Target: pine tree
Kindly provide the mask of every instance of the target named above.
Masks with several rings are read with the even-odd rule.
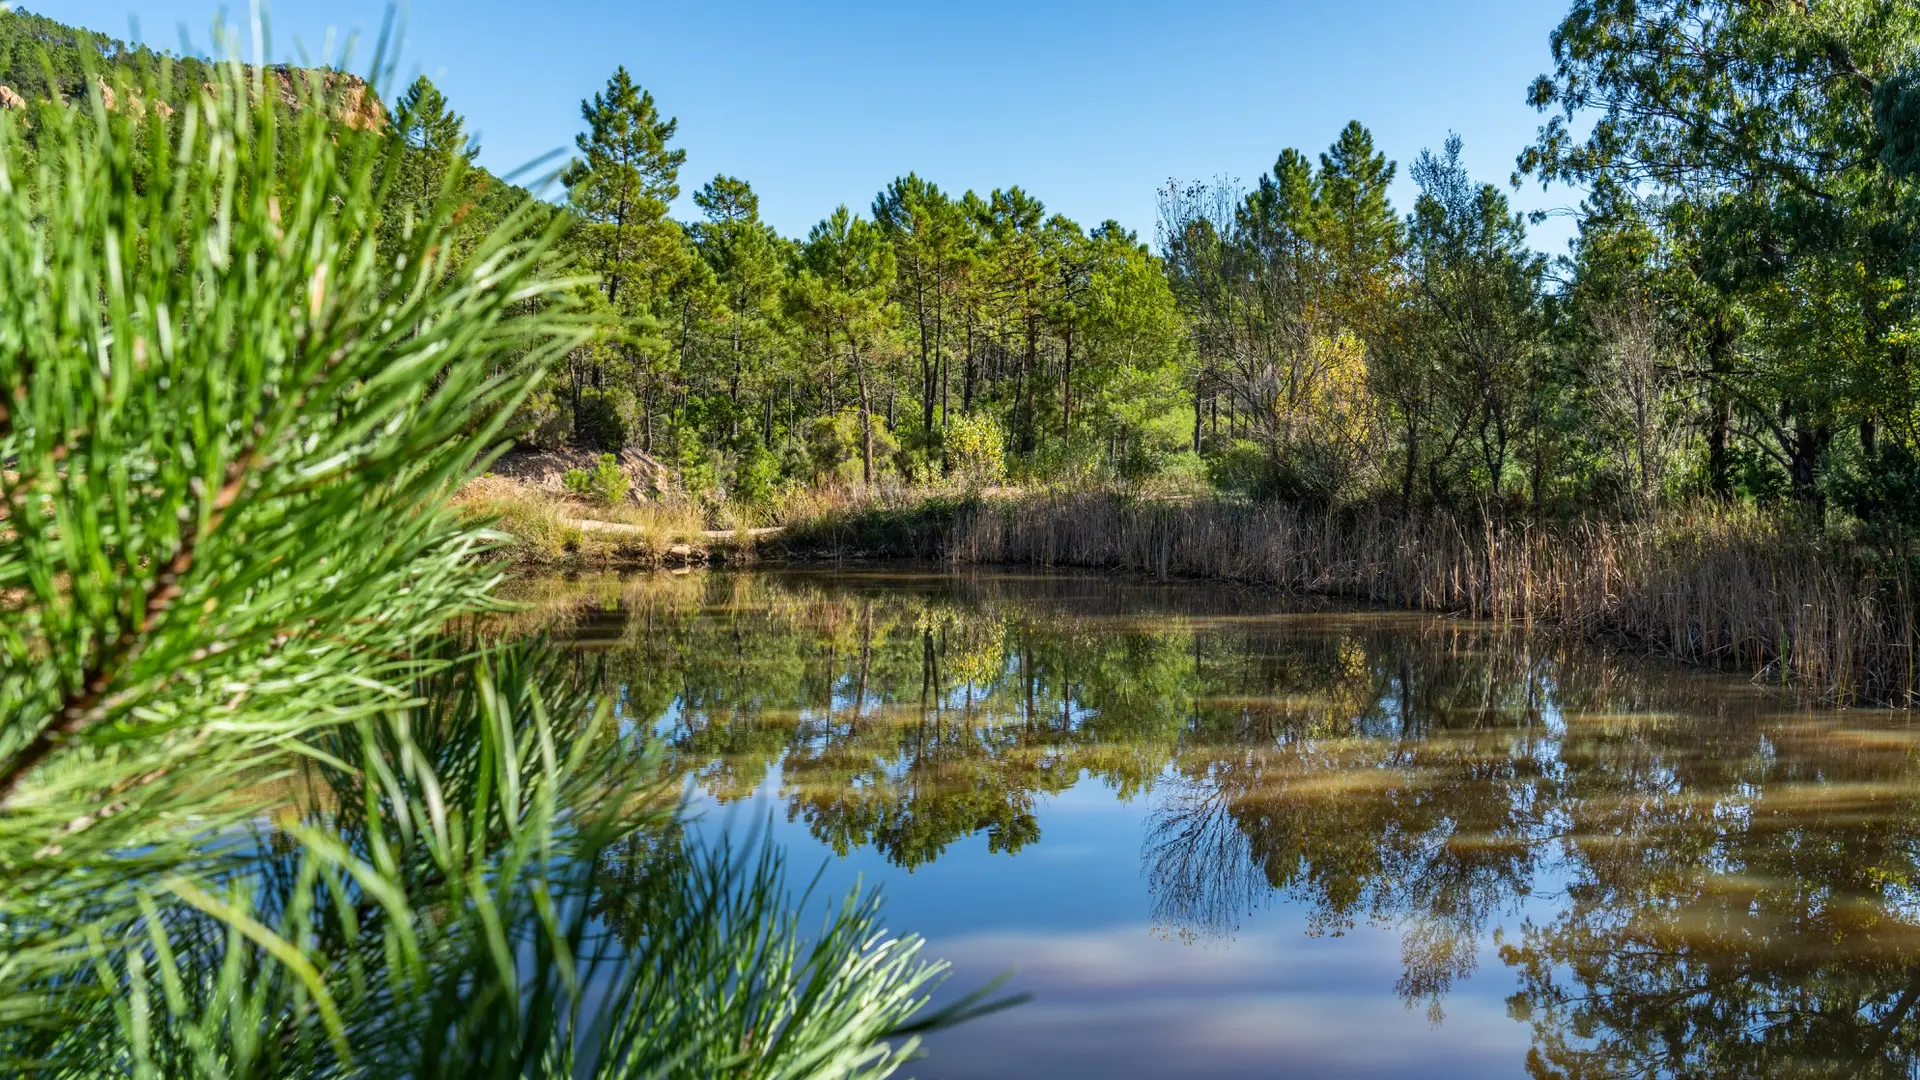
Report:
[[[429,79],[421,75],[396,102],[389,122],[396,134],[408,149],[406,160],[411,175],[404,187],[417,214],[438,195],[456,163],[469,166],[478,155],[479,147],[467,136],[464,119],[452,111],[446,98]]]
[[[1397,168],[1375,149],[1371,133],[1356,121],[1348,124],[1330,149],[1321,155],[1318,179],[1316,240],[1329,260],[1336,319],[1365,339],[1372,334],[1372,314],[1380,309],[1402,244],[1403,226],[1389,202],[1388,193]]]
[[[1472,182],[1461,159],[1462,143],[1457,135],[1449,139],[1442,154],[1424,152],[1412,169],[1421,194],[1410,222],[1411,257],[1423,300],[1439,337],[1442,399],[1451,415],[1455,439],[1464,434],[1477,442],[1488,493],[1502,499],[1538,344],[1538,304],[1544,260],[1527,246],[1523,221],[1494,186]],[[1534,487],[1537,500],[1540,478],[1536,470]]]
[[[670,203],[679,195],[678,172],[685,159],[685,150],[667,148],[677,129],[677,120],[661,118],[653,96],[640,88],[622,65],[610,78],[604,90],[582,104],[582,117],[588,128],[575,139],[581,155],[562,177],[575,213],[591,227],[586,240],[610,304],[618,308],[622,291],[641,270],[635,265],[645,247],[645,234],[665,221]]]
[[[799,268],[789,297],[793,312],[820,335],[829,373],[842,356],[854,377],[858,399],[861,448],[862,482],[869,485],[876,481],[874,411],[878,364],[886,358],[892,328],[887,297],[896,273],[895,256],[882,231],[871,222],[853,215],[843,206],[812,229],[799,254]]]
[[[949,312],[963,267],[965,245],[971,233],[963,213],[937,186],[911,173],[892,182],[873,202],[873,219],[885,232],[897,255],[896,299],[910,316],[919,362],[919,391],[922,435],[931,444],[934,437],[936,411],[943,386]]]
[[[693,198],[707,219],[690,227],[692,242],[711,271],[723,297],[723,309],[727,395],[729,406],[729,437],[737,435],[745,391],[758,384],[762,392],[761,440],[764,446],[772,441],[772,400],[764,385],[774,337],[777,302],[785,275],[785,244],[759,218],[759,198],[745,181],[721,175],[703,187]]]

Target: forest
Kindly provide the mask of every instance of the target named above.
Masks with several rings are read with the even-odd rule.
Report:
[[[910,485],[964,475],[1340,505],[1367,502],[1550,515],[1631,515],[1703,498],[1751,501],[1832,523],[1901,530],[1920,509],[1912,366],[1920,121],[1920,12],[1870,0],[1802,7],[1667,2],[1578,4],[1552,36],[1552,69],[1525,91],[1545,120],[1510,177],[1470,177],[1445,132],[1411,164],[1387,161],[1359,120],[1331,136],[1324,152],[1287,148],[1255,183],[1169,183],[1153,237],[1063,218],[1022,187],[952,193],[910,171],[870,198],[837,207],[802,237],[782,237],[763,222],[748,178],[692,176],[670,110],[621,67],[582,106],[576,153],[536,205],[569,221],[563,256],[599,279],[578,293],[604,329],[570,353],[516,418],[513,434],[525,447],[644,452],[673,469],[683,490],[708,502],[769,506],[794,487]],[[387,220],[420,214],[449,188],[467,206],[461,229],[479,236],[531,195],[480,170],[457,107],[422,78],[376,113],[412,147]],[[88,60],[152,67],[161,56],[28,14],[0,21],[0,81],[25,100],[79,93]],[[1571,253],[1551,260],[1533,247],[1506,190],[1522,183],[1557,184],[1582,195]],[[1412,208],[1393,207],[1387,189],[1403,166],[1418,186]],[[692,188],[693,221],[671,216],[683,188]]]
[[[1255,185],[1170,184],[1154,237],[1064,219],[1022,187],[953,194],[909,171],[870,199],[837,208],[803,237],[779,237],[761,222],[748,180],[687,178],[673,119],[623,68],[583,106],[577,156],[561,178],[574,258],[601,278],[590,299],[616,329],[574,352],[522,416],[519,437],[534,445],[640,449],[676,466],[688,491],[762,504],[794,484],[914,482],[977,469],[1027,482],[1099,481],[1333,504],[1391,498],[1403,505],[1629,515],[1696,498],[1748,500],[1879,529],[1902,529],[1919,510],[1912,361],[1920,125],[1920,13],[1898,4],[1719,5],[1689,2],[1578,4],[1552,38],[1553,69],[1526,91],[1546,120],[1511,178],[1584,192],[1572,253],[1550,261],[1533,248],[1497,177],[1468,176],[1455,138],[1403,165],[1386,160],[1357,120],[1318,153],[1287,148]],[[393,111],[420,152],[423,193],[445,159],[467,152],[461,120],[428,84],[416,84]],[[1392,206],[1386,188],[1404,166],[1420,193],[1411,209]],[[674,221],[667,209],[694,182],[698,220]]]

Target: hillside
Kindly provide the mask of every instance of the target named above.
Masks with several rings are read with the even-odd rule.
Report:
[[[0,108],[26,108],[31,101],[71,101],[85,94],[89,71],[102,74],[123,68],[131,81],[146,86],[160,85],[163,70],[170,67],[169,92],[155,107],[164,114],[179,106],[186,93],[211,81],[210,62],[204,58],[157,51],[142,45],[131,44],[96,31],[69,26],[47,17],[20,11],[0,12]],[[321,91],[338,105],[343,124],[367,131],[388,123],[389,112],[376,93],[357,75],[327,69],[321,71]],[[268,71],[279,100],[291,108],[300,104],[300,69],[278,65]],[[110,108],[115,106],[115,93],[103,83],[103,93]]]

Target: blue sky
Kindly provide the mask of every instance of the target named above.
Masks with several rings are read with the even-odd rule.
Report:
[[[1256,178],[1287,145],[1318,153],[1350,118],[1363,121],[1400,169],[1394,200],[1404,213],[1413,200],[1408,163],[1458,130],[1476,177],[1504,185],[1542,118],[1524,102],[1529,81],[1549,68],[1548,33],[1566,11],[1566,0],[1308,0],[1163,3],[978,0],[964,4],[850,3],[415,0],[404,8],[403,73],[433,76],[483,139],[483,164],[502,172],[572,145],[581,102],[621,63],[680,121],[687,194],[718,172],[742,176],[760,192],[765,217],[784,233],[800,234],[842,202],[863,210],[887,181],[912,169],[953,191],[1018,185],[1087,226],[1111,217],[1151,238],[1157,189],[1171,179]],[[36,0],[21,7],[124,36],[133,16],[148,44],[175,46],[183,26],[202,47],[219,12],[246,17],[246,0]],[[385,0],[282,0],[271,7],[275,59],[291,57],[296,39],[317,55],[330,30],[360,30],[369,43],[389,8]],[[1514,200],[1524,209],[1570,208],[1578,193],[1529,185]],[[1558,253],[1572,229],[1563,216],[1533,230],[1536,245]]]

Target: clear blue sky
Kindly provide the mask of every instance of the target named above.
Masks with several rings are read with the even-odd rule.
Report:
[[[954,192],[1017,184],[1088,227],[1111,216],[1151,239],[1157,189],[1170,178],[1257,178],[1287,145],[1318,153],[1350,118],[1363,121],[1400,169],[1394,200],[1403,213],[1411,206],[1408,164],[1458,130],[1476,177],[1504,185],[1541,119],[1524,101],[1528,83],[1549,67],[1548,33],[1565,13],[1569,0],[1190,0],[1180,3],[971,0],[965,3],[544,0],[415,0],[404,9],[403,72],[434,77],[483,140],[482,163],[501,172],[572,145],[581,103],[622,63],[680,124],[686,194],[717,173],[741,175],[761,194],[763,213],[782,232],[798,235],[842,202],[862,211],[889,180],[912,169]],[[133,14],[147,44],[175,47],[183,27],[202,48],[220,11],[246,18],[246,0],[33,0],[22,7],[124,37]],[[317,54],[330,29],[363,31],[362,64],[389,5],[383,0],[282,0],[271,7],[275,59],[291,58],[296,40]],[[1578,194],[1530,185],[1514,199],[1524,209],[1571,207]],[[1537,246],[1560,252],[1572,228],[1564,217],[1533,230]]]

